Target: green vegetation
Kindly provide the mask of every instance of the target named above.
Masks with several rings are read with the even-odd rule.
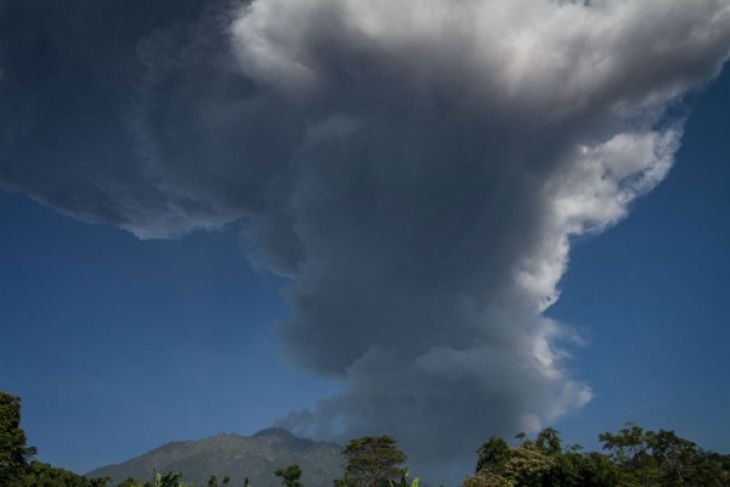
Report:
[[[402,476],[400,481],[397,485],[390,480],[389,487],[419,487],[420,481],[418,478],[413,479],[413,480],[409,485],[408,478],[409,474],[407,469]],[[435,487],[441,487],[439,484]]]
[[[389,487],[394,481],[405,477],[406,471],[402,466],[407,457],[405,453],[397,449],[395,439],[389,436],[365,436],[350,441],[342,452],[348,461],[343,479],[334,482],[336,487]]]
[[[38,461],[29,461],[36,452],[35,448],[26,446],[26,436],[20,425],[20,399],[7,393],[0,391],[0,485],[4,487],[104,487],[107,483],[107,479],[89,479],[66,470],[54,467]]]
[[[692,442],[666,430],[650,431],[629,423],[616,433],[604,433],[598,436],[606,453],[592,452],[583,453],[577,444],[566,448],[562,444],[558,431],[552,428],[544,429],[532,439],[521,433],[515,437],[516,443],[512,446],[501,437],[492,437],[479,447],[475,473],[466,477],[461,487],[730,487],[730,456],[705,451]],[[0,391],[0,487],[110,487],[109,477],[89,478],[32,459],[35,449],[26,445],[26,437],[20,425],[20,399]],[[403,467],[407,455],[397,448],[396,440],[389,436],[366,436],[351,440],[341,453],[346,462],[343,477],[334,481],[335,487],[419,487],[419,479],[408,481],[408,470]],[[151,479],[139,481],[131,477],[117,483],[117,487],[195,487],[193,483],[185,483],[180,473],[153,471]],[[317,446],[314,442],[297,438],[283,430],[271,429],[259,433],[262,442],[277,450],[291,450],[296,444],[302,452]],[[326,483],[302,481],[305,470],[296,462],[269,471],[269,480],[278,478],[284,487],[318,487]],[[234,487],[230,477],[224,477],[220,484],[216,476],[208,476],[207,487]],[[248,477],[234,486],[252,487]],[[172,445],[194,446],[192,441]],[[192,448],[187,453],[198,451]]]
[[[187,484],[181,481],[182,474],[169,472],[165,473],[155,472],[152,477],[152,479],[141,482],[135,479],[130,478],[122,482],[118,487],[194,487],[193,484]],[[217,487],[217,483],[215,480],[215,476],[211,476],[209,486],[213,487]]]
[[[302,474],[301,468],[298,465],[294,464],[284,468],[280,468],[275,471],[275,476],[282,478],[282,484],[286,487],[303,487],[299,480]]]
[[[730,456],[706,452],[693,443],[677,436],[674,432],[663,430],[654,432],[629,423],[617,433],[604,433],[598,436],[608,454],[594,452],[581,453],[578,445],[563,449],[558,433],[555,429],[548,428],[540,432],[534,440],[529,440],[522,434],[518,435],[519,444],[510,448],[502,438],[492,437],[478,449],[477,473],[464,481],[463,487],[559,486],[564,487],[619,487],[730,486]]]
[[[13,479],[17,478],[28,471],[28,459],[35,454],[35,449],[26,447],[26,439],[24,431],[20,428],[20,399],[4,392],[0,392],[0,485],[6,485]]]

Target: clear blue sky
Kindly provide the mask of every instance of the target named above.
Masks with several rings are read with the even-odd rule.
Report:
[[[288,314],[279,294],[280,280],[253,271],[245,261],[236,231],[197,233],[179,240],[141,241],[126,232],[108,227],[77,222],[16,194],[0,194],[0,321],[4,333],[0,345],[0,387],[23,398],[23,425],[43,460],[82,472],[107,463],[120,461],[172,440],[202,437],[219,432],[254,433],[294,408],[312,406],[316,400],[336,389],[335,385],[300,372],[279,355],[270,325]]]
[[[616,429],[622,421],[633,421],[652,428],[674,429],[708,449],[730,451],[730,389],[727,377],[730,361],[727,349],[730,333],[730,154],[727,120],[730,106],[730,75],[726,70],[720,81],[691,101],[692,111],[676,164],[666,181],[646,197],[638,201],[628,219],[607,233],[576,245],[569,270],[562,283],[563,296],[548,314],[584,329],[590,340],[589,346],[575,352],[574,367],[595,388],[596,397],[585,409],[558,425],[568,437],[588,446],[597,431]]]
[[[199,231],[179,239],[142,241],[115,227],[82,223],[16,193],[0,192],[0,388],[23,397],[23,425],[41,460],[81,472],[129,458],[171,440],[194,439],[221,432],[252,434],[293,409],[307,408],[339,389],[339,384],[308,373],[288,362],[271,327],[291,313],[280,294],[284,280],[253,270],[244,257],[236,224],[215,232]],[[721,79],[689,100],[691,114],[677,162],[667,179],[647,196],[637,201],[629,218],[601,236],[581,240],[573,250],[569,271],[561,283],[562,297],[547,314],[582,330],[589,343],[574,351],[569,366],[575,376],[589,384],[597,395],[587,406],[556,424],[566,440],[594,448],[598,432],[617,429],[627,420],[649,427],[671,429],[709,449],[730,452],[730,390],[726,373],[730,370],[730,313],[730,141],[727,122],[730,104],[730,74],[726,72]]]

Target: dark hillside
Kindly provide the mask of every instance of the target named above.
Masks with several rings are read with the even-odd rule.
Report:
[[[87,473],[89,477],[112,477],[112,486],[129,477],[140,479],[149,478],[154,470],[163,471],[181,472],[185,481],[204,486],[210,475],[217,475],[220,480],[225,474],[231,477],[231,485],[240,485],[246,476],[255,487],[278,487],[281,481],[274,476],[275,469],[296,463],[301,466],[303,471],[302,481],[305,486],[331,485],[332,480],[341,476],[343,461],[340,453],[341,447],[331,443],[319,442],[297,437],[281,428],[270,428],[261,431],[250,437],[233,434],[220,434],[197,441],[171,442],[140,456],[119,464],[102,467]]]

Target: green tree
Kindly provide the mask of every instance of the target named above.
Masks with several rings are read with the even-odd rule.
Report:
[[[541,478],[542,485],[549,486],[572,487],[614,487],[618,485],[619,478],[617,467],[610,462],[607,456],[596,453],[582,454],[575,452],[564,452],[550,456],[554,462],[550,470],[544,473]]]
[[[621,482],[627,485],[634,485],[647,487],[660,485],[661,477],[661,472],[658,467],[656,460],[651,453],[651,448],[648,441],[650,437],[643,428],[633,423],[628,423],[617,433],[606,432],[599,435],[599,439],[603,444],[603,448],[609,451],[611,461],[620,467],[621,477]]]
[[[561,453],[562,449],[561,445],[561,441],[557,430],[550,427],[542,430],[537,436],[535,442],[536,446],[544,452],[550,455],[555,455]]]
[[[599,436],[605,450],[609,450],[611,461],[621,467],[622,482],[627,485],[672,487],[677,486],[730,486],[730,467],[726,456],[705,452],[694,443],[678,436],[673,431],[663,430],[657,431],[647,430],[628,422],[618,433],[604,433]]]
[[[504,467],[510,456],[510,449],[506,441],[500,437],[496,436],[492,436],[491,438],[481,445],[477,451],[478,457],[476,468],[476,474],[484,471],[494,474],[498,474],[504,472]]]
[[[397,481],[405,475],[406,471],[401,465],[406,461],[406,454],[397,448],[395,438],[387,436],[365,436],[351,440],[341,453],[348,459],[344,478],[334,485],[350,487],[388,487],[391,481]]]
[[[509,459],[505,465],[504,470],[504,477],[510,480],[514,481],[515,485],[543,485],[546,479],[549,475],[556,464],[556,459],[552,456],[546,454],[532,442],[528,442],[512,449]]]
[[[289,466],[284,469],[280,468],[275,471],[275,476],[282,478],[282,484],[287,487],[301,487],[302,485],[299,481],[302,474],[301,468],[298,465],[294,464]]]
[[[186,484],[182,482],[182,473],[176,472],[167,472],[163,473],[155,471],[152,480],[148,480],[144,482],[143,487],[192,487],[192,484]]]
[[[89,479],[76,473],[52,466],[43,462],[33,461],[26,472],[22,476],[7,484],[3,484],[3,487],[106,487],[108,479],[104,478],[98,479]]]
[[[121,483],[116,486],[118,487],[194,487],[194,485],[182,481],[182,473],[167,472],[163,473],[154,470],[152,478],[144,481],[145,482],[138,481],[130,477],[125,480]],[[215,484],[217,487],[217,482]]]
[[[207,487],[227,487],[230,482],[230,477],[226,475],[223,479],[221,484],[218,483],[217,476],[213,475],[211,475],[208,480],[207,483]]]
[[[498,474],[492,474],[484,470],[474,475],[468,475],[462,483],[462,487],[511,487],[516,486],[514,482],[505,478]]]
[[[420,483],[419,478],[414,478],[409,484],[408,479],[409,475],[409,471],[406,469],[403,473],[400,480],[397,484],[392,481],[393,480],[389,481],[389,487],[419,487]],[[435,486],[438,487],[440,486]]]
[[[520,445],[510,448],[502,438],[492,437],[478,449],[477,474],[464,479],[463,487],[497,487],[520,486],[550,487],[554,486],[565,487],[614,487],[619,486],[618,467],[611,462],[607,456],[596,453],[581,454],[579,446],[563,451],[558,432],[552,428],[547,428],[539,433],[534,441],[527,439],[525,434],[519,435]]]
[[[34,461],[29,463],[29,459],[36,453],[35,449],[26,445],[26,436],[20,425],[21,416],[20,411],[21,399],[6,392],[0,391],[0,486],[7,487],[101,487],[107,483],[107,479],[88,479],[75,473],[40,462]]]
[[[0,485],[6,486],[27,472],[29,468],[28,459],[37,452],[34,448],[26,446],[26,436],[20,425],[20,398],[5,392],[0,391]]]

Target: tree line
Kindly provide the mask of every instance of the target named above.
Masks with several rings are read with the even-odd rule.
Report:
[[[616,433],[604,433],[599,436],[604,452],[583,452],[579,445],[564,446],[556,429],[546,427],[532,439],[522,433],[515,436],[512,447],[504,438],[494,436],[477,448],[477,461],[473,474],[468,474],[460,487],[719,487],[730,486],[730,456],[707,451],[668,430],[651,431],[629,422]],[[109,487],[109,478],[91,479],[32,459],[37,449],[28,446],[25,434],[20,425],[20,398],[0,391],[0,487]],[[409,479],[409,472],[404,466],[408,456],[398,448],[394,438],[386,436],[366,436],[351,440],[342,451],[346,463],[342,478],[333,480],[334,487],[419,487],[419,478]],[[196,487],[183,481],[181,473],[154,472],[148,480],[127,479],[116,487]],[[284,487],[304,487],[301,482],[302,470],[298,465],[290,465],[273,472]],[[221,479],[211,475],[206,487],[233,487],[228,476]],[[253,487],[246,478],[242,487]]]

